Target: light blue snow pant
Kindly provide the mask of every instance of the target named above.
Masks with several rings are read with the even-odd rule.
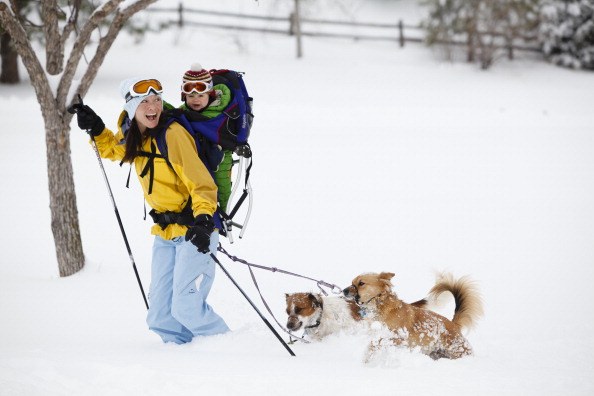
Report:
[[[164,342],[173,342],[180,344],[190,342],[194,336],[214,335],[230,331],[223,319],[207,304],[206,300],[214,280],[215,272],[215,264],[210,255],[200,253],[192,243],[186,241],[183,236],[168,241],[156,235],[154,240],[152,262],[151,282],[149,294],[150,306],[147,317],[147,323],[150,329],[158,334]],[[210,246],[210,251],[216,253],[219,236],[216,231],[211,235]]]

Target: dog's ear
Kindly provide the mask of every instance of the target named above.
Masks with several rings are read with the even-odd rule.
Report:
[[[391,280],[395,275],[394,273],[388,272],[383,272],[379,274],[379,278],[381,282],[382,282],[387,286],[392,286]]]
[[[312,303],[314,307],[320,307],[322,303],[320,299],[315,295],[312,293],[308,293],[308,298]]]
[[[379,278],[381,279],[388,280],[388,281],[392,279],[395,275],[394,273],[388,272],[383,272],[379,274]]]

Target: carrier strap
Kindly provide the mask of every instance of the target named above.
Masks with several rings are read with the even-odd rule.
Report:
[[[151,140],[151,151],[150,153],[142,151],[139,151],[138,155],[149,158],[145,166],[139,175],[141,178],[145,177],[148,172],[149,174],[149,184],[148,195],[152,194],[152,190],[154,179],[154,158],[165,158],[164,156],[156,153],[156,146],[153,140]]]
[[[130,165],[126,183],[126,188],[129,188],[130,179],[131,173],[132,165]]]
[[[154,158],[163,158],[166,162],[169,167],[173,168],[167,157],[161,154],[157,154],[157,147],[154,140],[151,140],[151,152],[139,151],[137,156],[147,157],[148,161],[139,175],[141,178],[145,177],[148,172],[149,176],[149,184],[148,195],[152,194],[152,190],[154,181]]]
[[[228,219],[232,219],[235,215],[249,194],[247,190],[248,189],[244,189],[242,194],[238,201],[228,216],[230,218]]]
[[[163,230],[170,224],[177,224],[186,226],[190,226],[193,224],[194,220],[191,201],[191,197],[189,197],[187,202],[185,206],[181,212],[175,212],[169,211],[161,213],[158,212],[153,209],[149,212],[149,214],[155,223],[159,225]]]

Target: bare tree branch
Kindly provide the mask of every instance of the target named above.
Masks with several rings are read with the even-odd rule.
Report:
[[[109,14],[116,9],[123,0],[110,0],[94,11],[93,13],[80,31],[72,49],[59,84],[56,97],[58,101],[58,106],[65,106],[68,99],[67,95],[72,84],[72,81],[85,48],[88,44],[92,33]],[[79,92],[83,97],[87,90]]]
[[[62,71],[64,51],[61,42],[58,24],[58,12],[56,12],[58,8],[57,0],[46,0],[42,2],[41,11],[42,20],[44,21],[43,28],[46,44],[46,65],[47,71],[50,75],[54,75],[58,74]]]
[[[81,80],[77,89],[77,93],[84,97],[95,78],[100,66],[116,38],[123,26],[131,16],[156,2],[158,0],[139,0],[121,11],[117,12],[106,35],[101,39],[93,57],[90,62]],[[113,0],[104,4],[102,8],[95,11],[82,29],[74,46],[58,88],[58,93],[57,98],[59,105],[64,106],[66,105],[67,96],[71,86],[73,77],[85,47],[89,41],[91,33],[99,24],[108,15],[120,4],[122,0]]]
[[[124,9],[122,13],[125,17],[125,21],[124,22],[128,20],[131,16],[142,10],[146,8],[150,5],[156,2],[158,0],[140,0],[133,4],[132,4],[125,9]]]
[[[28,39],[27,35],[16,14],[7,7],[6,3],[0,3],[0,21],[3,27],[8,31],[12,38],[15,46],[27,70],[38,99],[45,99],[40,101],[42,113],[50,112],[53,109],[44,106],[44,103],[49,103],[54,100],[51,89],[44,70],[39,61]]]
[[[18,15],[18,5],[16,0],[10,0],[10,4],[13,12],[15,15]]]
[[[65,48],[65,43],[69,38],[71,33],[75,30],[78,19],[78,17],[82,0],[74,0],[72,7],[70,16],[68,19],[67,23],[64,27],[61,37],[61,41],[60,42],[61,48]]]
[[[83,97],[88,90],[92,82],[95,78],[99,68],[113,43],[117,37],[121,29],[131,16],[132,16],[158,0],[142,0],[117,13],[106,35],[101,39],[94,56],[90,62],[84,75],[80,83],[78,91]]]

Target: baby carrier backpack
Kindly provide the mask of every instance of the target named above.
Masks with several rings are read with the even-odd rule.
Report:
[[[185,113],[196,132],[204,136],[207,140],[220,146],[225,150],[235,151],[237,147],[247,145],[254,117],[252,111],[253,98],[249,96],[241,73],[235,71],[224,69],[218,70],[214,69],[210,71],[213,81],[213,85],[223,84],[227,86],[231,93],[231,100],[227,106],[220,115],[212,118],[207,118],[196,112]]]
[[[254,117],[252,110],[253,98],[249,96],[244,82],[242,73],[226,69],[210,71],[213,81],[213,85],[225,84],[231,93],[231,98],[229,103],[219,115],[209,118],[198,112],[187,112],[167,106],[166,114],[171,117],[167,127],[171,122],[176,121],[186,128],[194,138],[199,156],[212,174],[218,167],[223,158],[223,150],[233,151],[239,159],[233,159],[233,165],[238,164],[229,202],[227,208],[218,208],[222,223],[221,233],[226,236],[233,243],[232,229],[234,225],[241,230],[239,237],[243,237],[251,212],[252,202],[252,191],[249,179],[252,163],[252,153],[248,141]],[[164,130],[156,137],[157,145],[163,156],[167,159],[167,150]],[[246,199],[248,199],[248,208],[242,224],[232,220]],[[233,198],[242,179],[244,183],[243,193],[233,205]]]

